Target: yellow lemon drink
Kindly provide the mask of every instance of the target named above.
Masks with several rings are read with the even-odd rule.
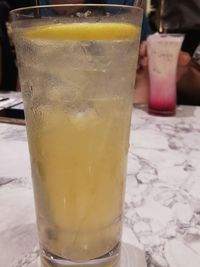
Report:
[[[25,105],[31,162],[38,222],[39,236],[41,247],[54,255],[79,262],[100,257],[112,250],[118,245],[121,235],[121,222],[125,183],[126,157],[127,159],[129,130],[132,105],[132,95],[134,76],[137,60],[137,50],[139,34],[139,29],[131,24],[121,23],[87,23],[65,24],[60,23],[51,25],[36,26],[19,32],[16,38],[23,38],[23,45],[17,41],[17,49],[23,51],[23,57],[18,56]]]

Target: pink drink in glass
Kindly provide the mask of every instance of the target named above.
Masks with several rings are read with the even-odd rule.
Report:
[[[176,77],[178,57],[183,39],[183,35],[174,34],[159,34],[157,33],[148,37],[147,42],[147,46],[149,62],[149,67],[150,87],[148,108],[150,114],[165,115],[174,115],[176,110]]]

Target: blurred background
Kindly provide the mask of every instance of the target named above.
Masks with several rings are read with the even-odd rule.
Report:
[[[157,32],[184,33],[185,35],[185,39],[182,47],[182,51],[187,51],[192,58],[200,42],[200,0],[143,0],[143,7],[145,12],[142,33],[142,42],[146,39],[148,35]],[[0,0],[0,91],[20,91],[20,87],[18,79],[17,65],[16,61],[15,52],[12,39],[12,31],[10,25],[9,11],[16,8],[38,5],[48,4],[52,4],[75,3],[73,4],[82,3],[95,3],[122,4],[133,5],[136,0],[94,0],[90,1],[78,0],[67,0],[63,1],[59,0],[31,0],[27,1],[23,0],[15,1],[14,0],[10,1]],[[195,54],[196,62],[200,61],[199,54]]]

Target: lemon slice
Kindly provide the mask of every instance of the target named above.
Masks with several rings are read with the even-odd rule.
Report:
[[[25,36],[28,38],[35,39],[58,40],[78,40],[82,41],[91,40],[129,40],[134,39],[138,36],[139,32],[139,28],[131,24],[125,23],[85,23],[63,24],[54,24],[41,26],[37,26],[33,27],[25,32]]]

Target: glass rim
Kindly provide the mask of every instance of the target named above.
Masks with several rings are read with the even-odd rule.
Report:
[[[182,36],[186,34],[184,33],[178,33],[172,32],[174,33],[166,32],[160,32],[162,33],[156,32],[155,34],[159,36],[166,36],[164,35],[169,36]]]
[[[160,33],[156,32],[155,34],[152,34],[147,37],[147,41],[153,38],[156,39],[156,38],[160,39],[164,38],[163,39],[167,37],[178,38],[183,37],[181,38],[185,38],[185,33]]]
[[[10,14],[13,15],[19,13],[17,12],[32,10],[39,10],[43,8],[50,8],[57,7],[55,8],[70,7],[110,7],[121,8],[129,10],[135,10],[133,9],[143,10],[143,8],[137,5],[129,6],[131,5],[126,5],[108,4],[61,4],[51,5],[52,4],[48,5],[32,6],[27,7],[17,8],[10,11]]]

